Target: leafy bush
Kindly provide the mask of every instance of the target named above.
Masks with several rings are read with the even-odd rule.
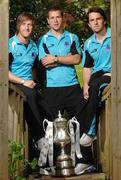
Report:
[[[25,147],[24,145],[19,143],[15,141],[10,141],[9,139],[9,146],[8,161],[8,172],[10,180],[26,180],[26,178],[22,175],[22,171],[29,165],[32,169],[36,169],[35,168],[37,164],[37,159],[33,159],[33,160],[34,161],[30,162],[26,159],[25,158],[23,154],[22,155],[22,151],[23,151]]]

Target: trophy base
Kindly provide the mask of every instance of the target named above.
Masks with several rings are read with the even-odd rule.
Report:
[[[74,168],[72,160],[70,156],[66,155],[64,156],[67,158],[63,158],[61,157],[60,159],[60,156],[57,158],[55,172],[55,176],[72,176],[76,173],[74,173]]]
[[[59,177],[63,177],[61,176],[66,177],[72,176],[76,173],[74,173],[74,168],[66,169],[67,168],[63,169],[56,169],[55,174],[55,176]]]

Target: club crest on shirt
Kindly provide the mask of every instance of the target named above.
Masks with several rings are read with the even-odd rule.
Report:
[[[111,45],[107,44],[106,49],[109,50],[110,50],[110,46]]]
[[[69,46],[69,42],[66,41],[65,44],[65,46]]]
[[[33,58],[36,57],[36,54],[33,52],[32,51],[32,56]]]

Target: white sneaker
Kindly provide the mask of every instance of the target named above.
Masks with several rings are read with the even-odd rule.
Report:
[[[94,165],[87,164],[79,163],[78,163],[75,168],[75,174],[78,175],[85,173],[87,173],[94,172],[96,169]]]
[[[48,176],[51,175],[51,170],[48,166],[48,168],[41,168],[40,167],[39,174]]]
[[[85,147],[91,146],[93,142],[96,138],[97,137],[91,137],[88,135],[84,133],[83,134],[80,139],[80,145],[84,146]]]
[[[55,167],[54,166],[52,167],[44,167],[46,168],[42,167],[40,169],[39,174],[48,176],[55,175]]]

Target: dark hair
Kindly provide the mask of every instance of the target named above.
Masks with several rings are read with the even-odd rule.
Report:
[[[63,11],[61,7],[57,6],[55,6],[51,7],[53,6],[49,7],[47,13],[48,11],[47,16],[48,18],[49,16],[49,12],[52,11],[60,11],[61,13],[62,18],[63,16]]]
[[[33,21],[32,22],[33,27],[35,25],[35,21],[33,16],[28,12],[23,12],[18,16],[16,26],[17,34],[18,34],[20,27],[23,22],[24,21],[29,20]]]
[[[87,13],[87,20],[89,23],[89,14],[93,12],[100,13],[106,22],[106,17],[105,13],[103,9],[99,7],[93,7],[89,9]]]

